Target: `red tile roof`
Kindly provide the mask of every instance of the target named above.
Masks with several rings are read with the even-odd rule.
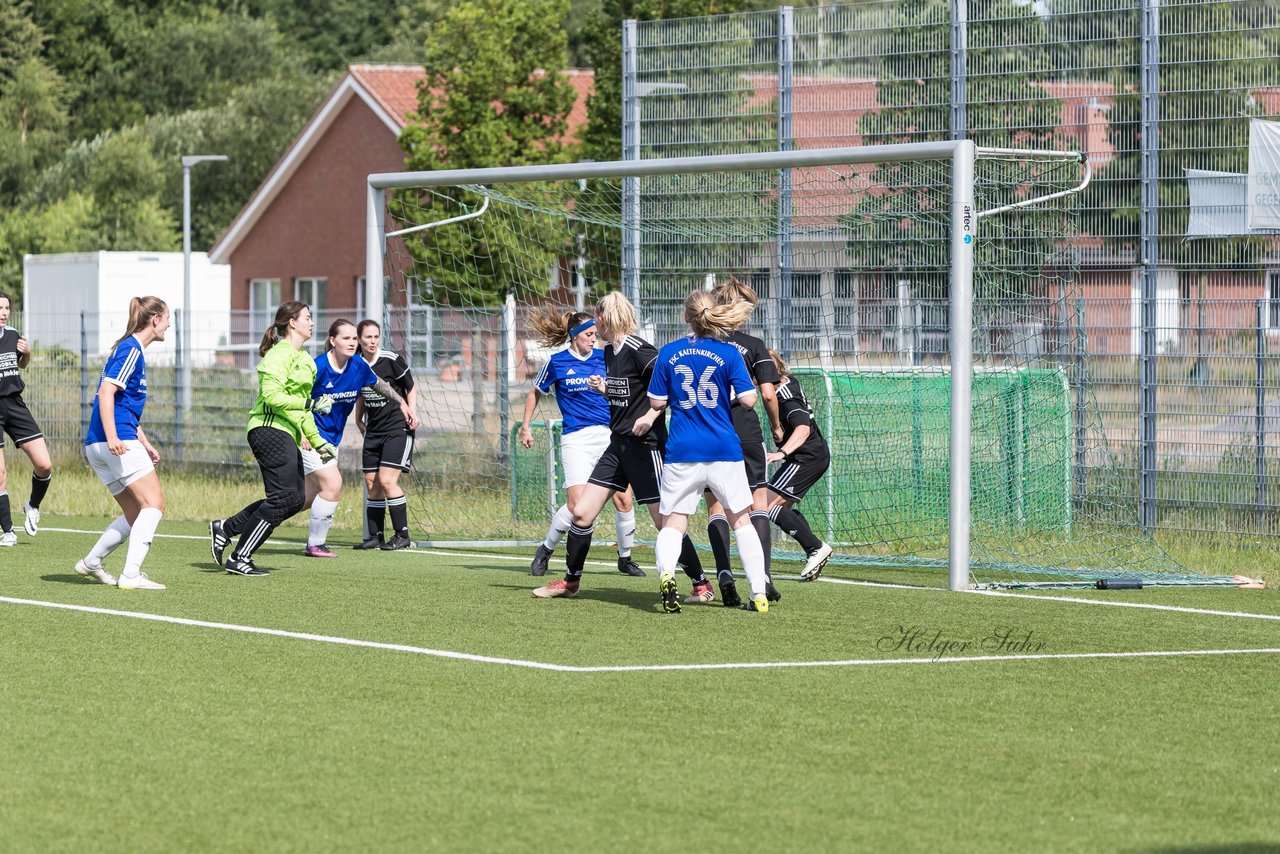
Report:
[[[408,117],[418,110],[418,87],[425,78],[425,70],[422,66],[399,65],[353,65],[349,67],[350,76],[367,92],[403,127],[408,124]],[[589,69],[570,69],[563,72],[575,90],[576,98],[568,119],[568,139],[575,138],[587,121],[587,98],[593,90],[594,72]]]

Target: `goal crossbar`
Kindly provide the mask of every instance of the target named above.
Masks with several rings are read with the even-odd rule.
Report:
[[[979,149],[972,140],[946,141],[745,154],[431,171],[369,174],[367,181],[366,306],[373,317],[381,316],[383,305],[385,196],[387,190],[449,186],[610,178],[631,179],[681,173],[747,171],[895,162],[951,161],[949,357],[952,368],[950,389],[948,586],[952,591],[970,588],[970,492],[971,416],[973,365],[972,329],[974,254],[979,217],[975,207],[975,161],[980,154],[1080,160],[1079,152],[1043,150],[1020,151]]]

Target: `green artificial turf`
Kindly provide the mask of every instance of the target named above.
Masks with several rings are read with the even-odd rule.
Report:
[[[341,547],[339,560],[308,560],[297,543],[271,542],[258,554],[268,578],[238,578],[214,569],[200,524],[163,522],[145,568],[167,591],[122,591],[82,580],[71,569],[96,536],[53,529],[97,530],[106,520],[46,517],[41,535],[0,552],[0,596],[412,647],[424,654],[0,601],[0,850],[327,850],[802,851],[1261,850],[1280,843],[1280,826],[1268,805],[1280,781],[1280,654],[931,662],[941,656],[1280,648],[1280,620],[1053,601],[1084,599],[1278,615],[1280,596],[1274,590],[1145,590],[1002,597],[787,579],[795,564],[776,567],[784,601],[763,615],[689,605],[680,616],[660,613],[656,575],[628,579],[609,568],[611,552],[598,547],[578,600],[534,600],[525,554],[358,553]],[[869,661],[898,663],[580,672],[536,668]],[[450,659],[428,651],[494,657],[511,663]],[[125,546],[108,565],[118,572]]]

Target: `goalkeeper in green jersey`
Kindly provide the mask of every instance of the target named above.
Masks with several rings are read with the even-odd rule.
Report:
[[[278,307],[273,325],[266,330],[259,348],[261,360],[258,366],[259,391],[248,424],[248,443],[260,468],[266,493],[265,498],[247,506],[232,517],[210,522],[211,548],[214,560],[232,575],[263,576],[268,572],[255,566],[252,555],[265,542],[278,525],[302,509],[305,502],[305,481],[300,445],[304,436],[324,462],[336,456],[336,448],[319,435],[312,412],[326,413],[333,403],[329,396],[310,397],[316,374],[314,359],[300,348],[314,332],[314,321],[308,305],[293,300]],[[223,565],[223,555],[232,539],[240,537],[235,549]]]

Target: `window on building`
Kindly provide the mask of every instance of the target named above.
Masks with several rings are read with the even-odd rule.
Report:
[[[294,279],[294,298],[309,305],[318,322],[318,315],[328,308],[327,291],[327,279],[322,277],[303,277]]]
[[[281,301],[281,283],[279,279],[251,279],[249,283],[249,306],[248,333],[251,341],[256,340],[255,336],[261,335],[266,328],[274,322],[275,312]]]
[[[1266,275],[1266,291],[1267,305],[1266,310],[1267,328],[1271,330],[1280,330],[1280,271],[1268,271]]]

